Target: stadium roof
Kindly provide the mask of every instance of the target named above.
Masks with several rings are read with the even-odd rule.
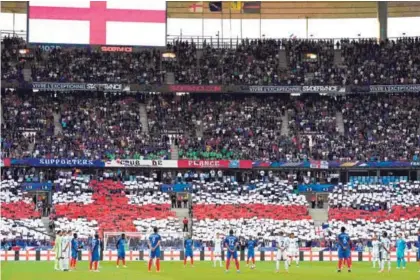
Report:
[[[27,1],[11,1],[7,2],[5,1],[1,1],[1,12],[4,13],[26,13],[27,11]]]
[[[209,1],[181,2],[167,2],[168,9],[167,10],[168,18],[214,18],[219,19],[222,17],[225,19],[260,19],[293,19],[316,18],[377,18],[377,2],[370,1],[329,2],[312,1],[296,2],[283,2],[279,1],[273,2],[261,2],[261,13],[244,13],[239,10],[231,9],[231,2],[223,2],[221,12],[210,11],[209,5]],[[420,16],[420,2],[395,1],[393,2],[388,2],[388,17],[411,17]]]
[[[167,14],[169,18],[214,18],[219,19],[222,17],[225,19],[233,18],[231,19],[259,19],[260,17],[264,19],[288,19],[311,18],[373,18],[377,17],[377,2],[370,1],[366,2],[363,1],[335,2],[306,1],[302,2],[261,2],[261,13],[251,13],[245,14],[238,10],[230,10],[231,2],[223,2],[221,12],[211,12],[209,8],[209,1],[195,1],[185,2],[173,1],[168,3]],[[388,2],[388,17],[413,17],[420,16],[420,2],[398,1]],[[11,1],[9,2],[1,1],[1,11],[4,13],[27,13],[27,1]]]

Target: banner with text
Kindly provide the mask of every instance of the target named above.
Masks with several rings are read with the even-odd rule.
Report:
[[[252,161],[248,160],[178,160],[178,168],[213,168],[226,169],[230,168],[239,169],[248,169],[252,168]]]
[[[38,183],[34,183],[29,182],[25,183],[22,183],[21,188],[22,186],[22,191],[51,191],[53,184],[49,182]]]
[[[53,159],[37,158],[15,159],[6,158],[1,160],[1,167],[6,167],[19,165],[37,167],[59,167],[80,168],[84,167],[99,168],[109,167],[126,168],[187,168],[198,169],[202,168],[217,169],[240,169],[263,168],[267,169],[274,168],[328,169],[337,168],[409,168],[420,168],[420,162],[418,161],[334,161],[320,161],[315,160],[295,162],[279,161],[281,162],[271,161],[232,160],[150,160],[122,159],[107,161],[99,160],[77,159]]]
[[[130,86],[121,84],[103,83],[61,83],[39,82],[32,82],[32,88],[37,90],[54,91],[96,91],[113,92],[130,91]]]
[[[329,165],[329,162],[328,161],[314,160],[316,161],[312,160],[310,162],[310,168],[317,169],[328,169]]]
[[[334,186],[333,184],[312,184],[306,185],[300,184],[302,185],[298,185],[298,188],[299,192],[313,192],[311,191],[318,192],[330,192],[333,190]]]
[[[37,167],[94,167],[105,167],[104,161],[100,160],[77,159],[59,159],[30,158],[26,159],[12,159],[11,164],[14,165],[23,165]]]
[[[202,93],[207,93],[222,92],[222,88],[224,88],[220,85],[168,85],[168,90],[171,92],[182,92],[197,93],[195,92]]]
[[[11,159],[9,158],[5,158],[1,159],[0,163],[0,167],[7,167],[11,166]]]
[[[105,167],[140,167],[159,168],[177,168],[178,166],[178,161],[176,160],[148,160],[128,159],[119,159],[115,160],[107,161],[105,163]]]
[[[369,92],[376,93],[376,92],[393,93],[415,92],[420,92],[420,84],[409,84],[405,85],[373,85],[369,86]]]
[[[343,162],[337,161],[312,161],[294,162],[287,162],[255,161],[251,164],[253,168],[308,168],[317,169],[340,168],[393,168],[416,167],[420,167],[420,162],[400,161],[367,161],[369,162],[361,161],[348,162],[344,161]]]
[[[241,88],[246,90],[252,93],[346,93],[346,87],[336,86],[324,86],[320,85],[318,86],[257,86],[241,87]]]

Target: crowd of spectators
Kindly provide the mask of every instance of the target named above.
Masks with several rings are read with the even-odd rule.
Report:
[[[149,134],[154,135],[158,135],[163,133],[166,135],[171,135],[183,134],[188,135],[195,134],[194,127],[198,119],[197,115],[201,113],[195,110],[197,105],[195,104],[193,99],[188,98],[188,96],[175,96],[169,95],[167,96],[150,96],[147,100],[146,106],[149,130]]]
[[[374,84],[414,84],[418,83],[420,75],[420,42],[418,37],[414,38],[404,38],[396,40],[389,40],[379,43],[373,39],[366,39],[358,41],[342,40],[341,45],[343,64],[344,66],[341,71],[341,75],[345,84],[365,85]]]
[[[158,49],[144,50],[137,52],[128,53],[122,52],[103,52],[90,47],[85,49],[79,48],[66,49],[62,48],[55,48],[48,51],[38,50],[32,65],[32,76],[34,81],[69,82],[87,82],[112,83],[159,84],[162,80],[162,74],[160,70],[160,65],[161,53]]]
[[[191,105],[200,118],[194,130],[198,131],[194,137],[182,137],[178,142],[180,158],[188,158],[197,159],[201,158],[210,159],[268,159],[280,157],[286,153],[279,148],[282,140],[287,143],[287,137],[281,137],[281,128],[285,102],[279,99],[272,97],[248,97],[234,98],[227,96],[219,98],[210,98],[198,99]]]
[[[144,84],[162,84],[166,73],[173,73],[176,83],[185,84],[287,85],[358,85],[381,84],[414,84],[418,82],[420,73],[420,43],[418,38],[403,38],[378,42],[373,39],[363,39],[355,40],[343,39],[334,44],[333,40],[279,39],[242,40],[233,48],[221,48],[205,43],[200,50],[195,43],[186,41],[176,41],[168,43],[166,53],[172,52],[174,57],[162,57],[163,51],[158,49],[151,49],[129,52],[104,52],[99,49],[91,48],[82,49],[78,48],[54,48],[47,50],[37,49],[33,51],[32,75],[33,81],[127,83]],[[24,62],[18,61],[18,50],[26,44],[22,39],[6,37],[3,41],[2,56],[2,79],[21,79]],[[335,60],[335,49],[341,53],[341,59]],[[283,50],[286,55],[279,55]]]
[[[50,106],[48,98],[42,96],[26,95],[21,95],[12,91],[2,95],[2,137],[1,141],[2,145],[2,152],[6,152],[10,157],[24,157],[29,155],[31,151],[30,144],[34,143],[36,134],[41,134],[47,136],[53,135],[54,131],[54,127],[52,110],[52,106]]]
[[[194,239],[207,242],[213,239],[216,232],[224,235],[232,226],[242,238],[254,238],[264,240],[275,240],[279,232],[294,233],[303,241],[308,242],[319,240],[335,240],[341,226],[345,226],[353,240],[370,240],[373,233],[379,234],[384,231],[388,231],[393,241],[401,231],[412,242],[419,226],[420,182],[394,181],[388,184],[351,182],[346,184],[338,184],[328,196],[329,211],[328,224],[323,231],[316,228],[308,212],[308,202],[305,196],[296,193],[293,182],[281,180],[270,181],[263,177],[248,184],[230,180],[217,174],[214,180],[191,180]],[[128,231],[150,232],[154,225],[160,227],[168,239],[173,241],[183,234],[181,224],[170,210],[170,195],[164,191],[165,184],[153,177],[139,175],[122,178],[115,173],[107,171],[94,175],[83,175],[76,171],[63,171],[58,171],[52,180],[54,184],[52,200],[54,210],[51,216],[53,228],[57,229],[77,231],[83,239],[97,232],[110,231],[122,228]],[[42,240],[50,238],[40,218],[40,212],[31,196],[26,196],[20,187],[23,179],[14,180],[14,174],[8,174],[1,184],[0,200],[2,204],[2,220],[1,239],[8,240],[22,239],[29,240]],[[16,172],[30,177],[30,172]]]
[[[50,94],[39,92],[35,95],[8,91],[2,97],[2,152],[5,157],[84,158],[110,160],[119,158],[170,159],[172,143],[178,147],[178,158],[199,159],[303,160],[418,160],[420,152],[419,101],[418,94],[352,95],[337,98],[313,96],[294,98],[265,95],[251,97],[242,95],[205,97],[196,95],[151,95],[145,98],[141,95],[92,93]],[[52,48],[47,51],[40,48],[33,50],[32,74],[34,81],[158,84],[163,83],[162,77],[169,72],[174,72],[175,83],[198,84],[274,85],[281,84],[293,85],[314,84],[339,85],[416,84],[420,73],[420,43],[418,37],[379,42],[371,39],[350,40],[344,39],[335,44],[329,40],[264,39],[260,40],[243,40],[233,48],[221,48],[205,43],[201,49],[191,42],[175,41],[167,45],[167,51],[174,53],[175,58],[161,58],[162,50],[151,49],[131,52],[103,52],[94,48]],[[5,38],[2,43],[2,79],[15,79],[23,64],[19,60],[18,50],[26,43],[19,38]],[[140,109],[144,102],[146,106],[147,122],[142,122]],[[343,116],[344,132],[339,131],[338,114]],[[338,63],[335,58],[337,50],[342,56]],[[281,63],[283,50],[286,58],[285,66]]]
[[[347,156],[361,160],[401,160],[419,158],[420,138],[420,113],[418,109],[420,105],[420,99],[418,94],[407,94],[405,95],[371,95],[363,97],[357,97],[353,96],[344,98],[341,110],[343,115],[344,127],[345,131],[344,146],[341,152],[343,156]]]
[[[329,212],[329,231],[337,234],[342,226],[347,227],[349,235],[362,239],[369,239],[375,234],[379,236],[383,231],[387,231],[391,239],[395,240],[400,232],[409,241],[415,241],[417,232],[420,225],[419,221],[420,217],[419,204],[420,206],[420,181],[400,181],[387,184],[377,183],[372,183],[368,184],[356,182],[345,184],[338,184],[328,196]]]
[[[110,160],[122,158],[143,159],[171,159],[171,145],[177,146],[179,159],[237,159],[290,161],[311,159],[318,160],[369,160],[373,161],[402,160],[418,161],[420,154],[419,98],[417,93],[381,95],[377,94],[334,97],[309,96],[280,98],[268,95],[250,97],[245,95],[223,95],[208,97],[197,95],[159,95],[97,94],[88,97],[83,93],[74,93],[70,95],[41,93],[35,96],[8,91],[3,98],[3,119],[2,152],[9,157],[82,158]],[[140,106],[146,107],[146,116],[141,114]],[[146,123],[140,118],[148,118]],[[337,120],[338,114],[342,122]]]
[[[19,50],[25,48],[26,42],[20,37],[4,37],[1,43],[1,76],[2,80],[12,81],[15,80],[19,81],[23,81],[23,75],[22,71],[25,65],[25,62],[19,59]]]
[[[299,85],[304,84],[313,84],[322,85],[336,83],[337,79],[334,74],[334,44],[333,40],[289,40],[283,42],[285,49],[288,62],[287,84]]]
[[[397,183],[389,184],[387,185],[378,183],[374,184],[352,183],[348,185],[342,185],[341,183],[333,189],[333,190],[329,195],[329,208],[350,208],[360,210],[374,211],[381,210],[390,210],[395,206],[401,206],[408,207],[420,205],[420,182],[399,182]]]

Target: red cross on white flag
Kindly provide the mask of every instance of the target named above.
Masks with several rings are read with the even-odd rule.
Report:
[[[81,44],[103,45],[162,46],[166,44],[166,4],[164,0],[117,0],[99,1],[77,0],[70,1],[66,0],[60,1],[37,0],[30,1],[28,13],[29,27],[29,42],[36,43]]]

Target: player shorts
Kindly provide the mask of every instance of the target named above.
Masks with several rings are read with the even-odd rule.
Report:
[[[299,255],[299,250],[297,249],[289,249],[287,255],[290,257],[298,257]]]
[[[185,258],[189,258],[187,257],[193,258],[193,251],[191,250],[185,250]]]
[[[77,259],[78,257],[78,253],[76,252],[72,252],[71,257],[73,259]]]
[[[232,259],[230,258],[237,259],[238,257],[236,249],[234,252],[231,252],[229,249],[227,252],[227,259]]]
[[[343,259],[350,258],[351,257],[351,253],[350,250],[338,250],[338,257],[339,259]]]
[[[213,253],[214,253],[215,256],[220,256],[222,254],[221,249],[215,249]]]
[[[159,260],[161,255],[160,250],[160,248],[158,248],[153,251],[151,250],[150,254],[150,258],[154,259],[155,258],[159,258]]]
[[[118,258],[121,259],[125,258],[125,252],[118,252]]]
[[[99,254],[92,254],[91,262],[92,260],[92,262],[99,261],[100,261],[100,257]]]
[[[374,261],[379,260],[379,252],[372,252],[372,260]]]
[[[276,259],[278,261],[279,261],[283,258],[284,261],[287,257],[286,251],[284,250],[279,249],[277,252]]]
[[[390,254],[388,252],[384,251],[382,251],[381,254],[381,259],[383,260],[387,260],[385,261],[390,260]]]
[[[397,258],[404,258],[404,254],[405,256],[404,251],[398,251],[398,249],[396,254]]]
[[[247,258],[255,258],[255,251],[248,251],[247,254]]]

